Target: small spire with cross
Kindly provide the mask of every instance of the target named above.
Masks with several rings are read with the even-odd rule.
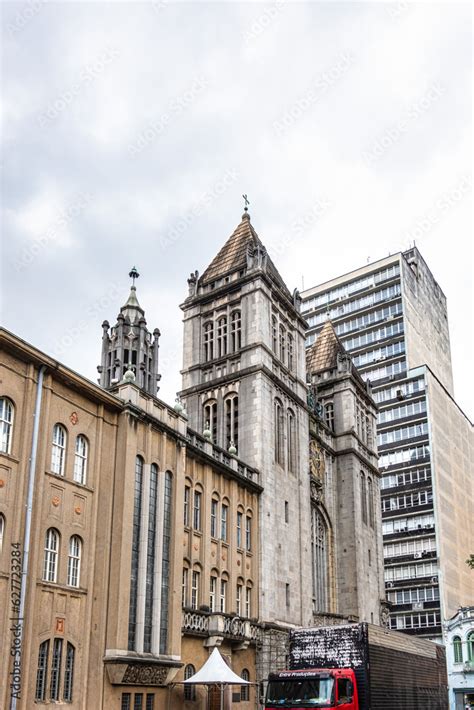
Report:
[[[132,286],[134,289],[135,285],[135,281],[140,275],[138,271],[134,265],[129,273],[129,276],[132,280]]]

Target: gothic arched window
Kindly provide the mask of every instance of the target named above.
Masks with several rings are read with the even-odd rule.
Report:
[[[217,324],[217,357],[219,358],[223,357],[227,355],[227,317],[224,316],[218,319]]]
[[[274,405],[274,436],[275,462],[283,466],[283,407],[280,400],[276,398]]]
[[[231,316],[231,346],[232,352],[236,352],[240,350],[241,346],[241,311],[234,311]]]
[[[75,652],[75,648],[72,644],[68,642],[67,645],[64,678],[63,696],[63,700],[67,702],[72,702],[73,698],[73,684],[74,670]]]
[[[195,686],[190,684],[184,686],[184,700],[196,701],[196,691]],[[196,672],[195,668],[192,664],[188,664],[185,668],[184,675],[184,679],[187,680],[193,676]]]
[[[204,357],[205,361],[211,361],[214,356],[214,326],[212,322],[207,322],[204,326]]]
[[[361,470],[360,479],[360,487],[361,509],[361,515],[363,523],[367,523],[367,498],[366,483],[366,479],[364,474]]]
[[[232,394],[227,396],[224,402],[225,408],[226,434],[226,448],[228,448],[232,442],[238,450],[238,394]]]
[[[217,442],[217,402],[214,400],[208,400],[204,405],[203,409],[204,427],[209,427],[212,435],[212,442],[215,443]]]
[[[11,445],[14,414],[14,404],[7,398],[3,396],[0,400],[0,452],[8,454],[11,452]]]
[[[331,403],[327,403],[324,408],[325,414],[325,421],[327,426],[333,431],[334,431],[334,405]]]
[[[328,611],[329,588],[329,576],[328,533],[326,524],[321,514],[315,506],[312,506],[311,534],[313,593],[313,607],[314,611]]]
[[[277,323],[277,319],[273,314],[271,319],[272,329],[272,349],[275,354],[279,353],[278,352],[278,344]]]
[[[287,341],[288,351],[287,356],[288,354],[288,368],[293,371],[293,349],[294,347],[293,342],[293,338],[291,334],[288,334]]]
[[[296,449],[296,431],[295,416],[293,411],[289,409],[287,413],[287,437],[288,459],[288,470],[295,473]]]
[[[283,325],[280,325],[279,330],[279,353],[280,359],[284,364],[286,361],[286,331]]]
[[[240,691],[240,701],[250,701],[249,689],[249,685],[242,685]],[[248,670],[244,668],[240,674],[242,679],[249,682],[250,680],[250,675]]]
[[[373,486],[372,479],[368,476],[367,483],[368,509],[368,517],[370,525],[373,528],[375,524],[374,497],[373,499]]]
[[[136,638],[137,611],[138,601],[138,586],[139,564],[141,525],[144,461],[138,455],[135,460],[134,508],[132,530],[131,563],[130,597],[129,610],[128,650],[135,650]]]
[[[153,607],[155,583],[155,547],[157,524],[158,490],[158,467],[154,462],[150,468],[149,494],[148,513],[147,546],[146,573],[145,608],[144,615],[144,631],[143,650],[146,652],[151,652]]]
[[[49,649],[49,639],[41,643],[39,647],[36,682],[35,700],[40,701],[44,701],[46,697],[47,676]]]

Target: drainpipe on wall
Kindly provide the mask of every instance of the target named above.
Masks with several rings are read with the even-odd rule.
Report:
[[[29,558],[32,515],[33,499],[36,470],[40,415],[42,398],[43,384],[43,377],[47,366],[43,365],[39,368],[34,416],[32,443],[30,459],[27,500],[24,540],[19,613],[20,632],[18,641],[15,647],[17,651],[17,655],[21,658],[23,635],[23,623],[26,593]],[[16,710],[18,698],[12,695],[10,702],[10,710]]]

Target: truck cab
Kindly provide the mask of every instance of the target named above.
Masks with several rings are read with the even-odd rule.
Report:
[[[328,710],[359,710],[357,687],[354,671],[348,667],[341,669],[318,669],[290,670],[269,674],[264,710],[269,710],[273,708],[284,708],[288,710],[312,710],[316,708],[324,708]]]

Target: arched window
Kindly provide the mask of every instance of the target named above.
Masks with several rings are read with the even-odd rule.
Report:
[[[226,430],[226,449],[233,443],[238,450],[238,394],[231,394],[224,400],[225,408]]]
[[[58,530],[51,528],[46,531],[44,552],[43,575],[43,581],[56,582],[57,580],[58,557],[60,536]]]
[[[220,539],[225,542],[228,542],[228,531],[229,509],[229,504],[227,500],[222,502],[221,509],[221,520]]]
[[[83,435],[79,435],[76,439],[74,466],[74,481],[84,485],[86,481],[88,450],[88,441]]]
[[[244,585],[243,587],[243,581],[240,577],[237,582],[236,591],[236,612],[237,616],[242,616],[243,594]]]
[[[50,693],[50,700],[57,701],[59,700],[60,690],[60,684],[61,664],[62,658],[63,640],[60,638],[55,638],[53,642],[53,648],[51,666]]]
[[[69,586],[78,587],[80,586],[80,570],[81,562],[82,542],[80,536],[75,535],[70,538],[69,545],[68,565],[67,576],[67,583]]]
[[[242,685],[240,691],[240,701],[250,701],[249,685]],[[250,675],[248,670],[244,668],[240,675],[242,679],[249,682],[250,680]]]
[[[368,489],[367,493],[368,497],[368,514],[370,526],[374,529],[375,521],[374,503],[373,494],[373,486],[372,479],[368,476],[367,483]]]
[[[211,361],[214,356],[214,326],[212,322],[207,322],[204,326],[204,355],[205,361]]]
[[[247,585],[245,589],[245,617],[250,618],[251,616],[251,604],[252,590],[251,586]]]
[[[60,424],[56,424],[53,429],[52,453],[51,464],[51,471],[58,475],[64,476],[65,462],[67,437],[67,433],[64,427]]]
[[[454,659],[454,663],[462,663],[463,659],[462,646],[461,638],[459,636],[455,636],[452,641],[453,645]]]
[[[220,579],[219,602],[219,611],[222,613],[226,613],[227,609],[227,600],[228,580],[225,575]]]
[[[328,534],[325,522],[321,514],[315,506],[312,506],[311,546],[312,550],[312,557],[313,599],[314,611],[320,612],[328,611],[328,591],[329,579],[328,566],[329,562],[328,549]]]
[[[279,353],[280,359],[284,364],[286,361],[286,331],[283,325],[280,324],[279,331]]]
[[[325,414],[325,421],[327,426],[333,431],[335,430],[334,423],[334,405],[331,403],[327,403],[324,408]]]
[[[184,700],[195,701],[196,699],[196,691],[195,686],[190,684],[184,686]],[[184,679],[187,680],[192,677],[196,673],[195,668],[192,664],[188,664],[185,668],[184,673]]]
[[[130,598],[129,609],[128,649],[135,651],[137,614],[138,588],[139,559],[140,549],[141,519],[144,460],[138,455],[135,460],[134,504],[132,531],[131,560]]]
[[[276,399],[274,405],[274,437],[275,459],[276,463],[283,465],[283,408],[280,400]]]
[[[44,701],[46,697],[47,674],[49,650],[49,639],[40,644],[39,648],[37,670],[35,700],[40,701]]]
[[[467,639],[467,650],[468,660],[473,663],[474,659],[474,631],[472,631],[468,634]]]
[[[218,319],[217,324],[217,357],[219,358],[223,357],[227,355],[227,317],[224,316]]]
[[[241,347],[241,311],[234,311],[231,315],[231,346],[232,352],[238,352]]]
[[[0,514],[0,554],[1,554],[3,547],[3,543],[5,531],[5,518],[3,514]]]
[[[211,612],[216,612],[216,604],[217,588],[218,578],[216,573],[211,573],[210,580],[210,588],[209,605]]]
[[[275,354],[279,353],[278,352],[278,338],[277,323],[277,319],[273,314],[271,319],[272,335],[272,349]]]
[[[296,466],[295,468],[296,450],[296,435],[295,416],[292,410],[289,409],[287,413],[287,444],[288,470],[294,473]]]
[[[360,487],[361,509],[361,515],[363,523],[367,523],[367,499],[366,484],[366,480],[365,476],[363,472],[361,472],[360,477]]]
[[[144,645],[143,650],[151,653],[153,603],[154,595],[155,564],[155,543],[157,523],[158,470],[157,464],[152,464],[150,468],[149,501],[147,540],[146,581],[145,606],[144,629]]]
[[[161,592],[161,606],[159,646],[159,651],[161,655],[167,653],[168,644],[169,602],[170,575],[171,559],[171,536],[173,477],[171,471],[166,471],[164,478],[163,511],[163,534],[162,557]]]
[[[193,508],[193,526],[194,530],[201,531],[201,519],[202,497],[202,493],[199,489],[194,491]]]
[[[63,700],[66,702],[72,702],[73,698],[73,685],[74,673],[75,651],[74,646],[68,642],[67,644],[65,668],[63,692]]]
[[[252,548],[252,516],[247,513],[245,521],[245,548],[247,552],[250,552]]]
[[[288,334],[287,340],[288,352],[288,367],[292,372],[293,368],[293,338],[291,334]]]
[[[0,452],[10,454],[11,452],[11,445],[13,425],[14,415],[14,406],[10,399],[3,397],[0,400]]]
[[[205,403],[203,409],[204,426],[209,428],[211,432],[212,436],[212,442],[215,443],[217,442],[217,402],[214,400]]]
[[[197,568],[192,571],[191,597],[191,609],[197,609],[199,605],[200,581],[200,572]]]

